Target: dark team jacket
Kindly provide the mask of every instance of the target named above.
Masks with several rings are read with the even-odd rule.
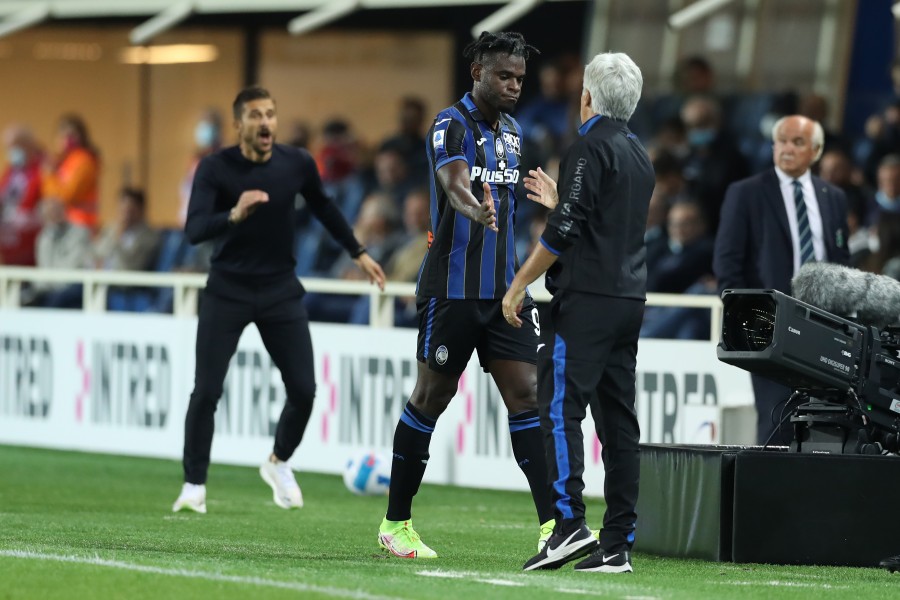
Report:
[[[419,275],[417,294],[423,297],[458,299],[498,299],[503,297],[518,268],[515,247],[516,188],[520,177],[521,147],[521,130],[515,119],[501,112],[496,132],[487,123],[475,105],[471,95],[467,93],[461,100],[437,115],[426,139],[426,150],[430,168],[430,216],[429,246]],[[437,170],[455,160],[465,161],[468,166],[472,193],[480,202],[484,196],[483,182],[490,184],[495,202],[498,232],[493,231],[467,218],[451,207],[449,198],[437,178]]]
[[[269,161],[262,163],[250,161],[242,155],[238,146],[225,148],[202,159],[197,169],[193,183],[185,230],[188,239],[194,244],[213,239],[216,245],[211,260],[211,274],[263,283],[273,278],[294,277],[295,208],[297,195],[301,194],[311,210],[335,239],[351,254],[356,255],[361,248],[344,216],[323,190],[320,177],[313,159],[305,150],[276,143]],[[257,206],[255,211],[240,223],[233,225],[228,222],[229,213],[243,192],[255,189],[265,191],[269,197],[269,202]]]
[[[627,127],[626,123],[597,115],[585,123],[579,130],[580,137],[566,152],[561,163],[558,187],[559,203],[548,219],[541,241],[545,248],[560,257],[547,273],[547,287],[549,291],[566,290],[623,298],[646,299],[646,249],[644,241],[649,201],[655,184],[655,176],[649,157],[637,138]]]

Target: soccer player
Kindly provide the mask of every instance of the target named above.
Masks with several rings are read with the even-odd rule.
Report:
[[[528,480],[541,526],[540,542],[551,534],[553,513],[536,402],[536,354],[539,330],[538,312],[529,298],[519,314],[529,325],[518,330],[506,326],[499,303],[519,265],[514,250],[514,228],[522,133],[518,123],[507,114],[517,104],[526,70],[526,58],[537,49],[528,45],[519,33],[484,33],[463,51],[472,61],[473,91],[437,115],[425,141],[431,172],[431,219],[428,250],[420,273],[417,292],[419,322],[417,383],[395,430],[388,508],[377,537],[381,546],[395,556],[407,558],[434,558],[437,554],[420,540],[411,523],[411,502],[421,483],[429,455],[429,444],[436,421],[457,391],[458,381],[473,352],[477,350],[481,366],[493,376],[509,413],[509,427],[514,456]]]
[[[208,281],[200,304],[197,335],[195,385],[186,415],[183,467],[185,484],[172,510],[190,509],[205,514],[206,484],[214,425],[214,415],[229,364],[245,326],[255,322],[264,344],[281,373],[288,397],[277,425],[273,452],[260,468],[261,477],[272,487],[275,503],[284,509],[302,507],[302,493],[287,462],[300,443],[310,415],[315,391],[313,355],[306,311],[301,303],[304,290],[294,274],[294,207],[296,194],[301,193],[317,218],[348,252],[367,277],[383,289],[385,277],[379,265],[366,253],[337,207],[324,193],[314,160],[305,150],[275,143],[277,120],[275,103],[267,90],[254,86],[241,91],[233,102],[233,116],[240,144],[214,152],[201,160],[193,183],[185,230],[193,245],[211,239],[215,244]]]

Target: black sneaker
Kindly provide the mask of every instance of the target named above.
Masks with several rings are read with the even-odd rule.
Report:
[[[891,573],[900,570],[900,555],[892,556],[884,559],[879,562],[879,566],[886,569]]]
[[[599,543],[587,525],[582,524],[580,528],[565,534],[553,532],[542,550],[523,565],[523,570],[550,569],[556,569],[566,563],[581,557],[589,552]]]
[[[598,546],[589,556],[575,565],[574,570],[584,572],[623,573],[628,573],[633,572],[631,561],[630,551],[624,550],[617,552],[613,552],[607,551]]]

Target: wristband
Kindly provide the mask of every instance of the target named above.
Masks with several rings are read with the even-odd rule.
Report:
[[[357,250],[351,253],[351,257],[355,259],[360,257],[363,254],[367,252],[367,250],[365,246],[360,246]]]

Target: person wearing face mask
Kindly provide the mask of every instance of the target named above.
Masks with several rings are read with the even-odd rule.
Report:
[[[66,208],[66,217],[72,223],[95,229],[98,223],[98,214],[99,176],[100,166],[99,155],[92,143],[85,123],[79,115],[67,114],[60,118],[55,141],[54,155],[46,166],[43,180],[44,196],[54,198],[62,202]]]
[[[41,166],[42,154],[39,146],[30,130],[20,125],[10,125],[3,134],[3,141],[6,151],[7,166],[0,177],[0,263],[12,265],[31,266],[35,265],[35,241],[41,226],[41,222],[36,208],[41,197]]]
[[[880,161],[877,172],[877,183],[878,187],[875,196],[875,205],[870,212],[873,224],[878,222],[881,215],[885,213],[900,214],[900,154],[889,154]]]
[[[693,96],[686,101],[681,110],[681,118],[685,126],[689,151],[684,163],[684,174],[687,184],[687,193],[700,202],[708,219],[709,231],[714,234],[718,227],[720,211],[726,189],[731,183],[747,176],[749,172],[746,160],[721,127],[722,113],[720,103],[712,96]]]
[[[805,262],[816,261],[849,264],[847,209],[846,196],[841,189],[811,174],[810,167],[823,153],[824,131],[819,123],[801,115],[790,115],[777,120],[772,129],[774,167],[729,186],[722,209],[722,218],[715,245],[713,266],[720,290],[747,288],[775,289],[786,294],[791,294],[791,279]],[[751,375],[758,415],[757,440],[762,444],[771,438],[775,444],[789,443],[792,438],[789,426],[777,428],[780,411],[790,394],[790,389],[758,375]]]
[[[183,225],[186,219],[191,190],[197,167],[203,158],[219,149],[222,144],[222,117],[217,109],[209,108],[203,112],[193,131],[195,149],[187,171],[181,182],[179,190],[180,194],[179,221]]]

